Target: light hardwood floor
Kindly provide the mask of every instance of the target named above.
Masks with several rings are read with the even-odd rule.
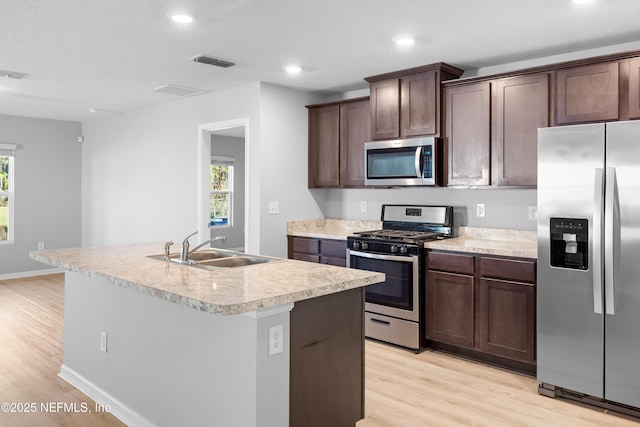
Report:
[[[537,395],[535,378],[441,353],[428,351],[418,354],[376,342],[366,341],[366,418],[357,423],[357,427],[483,426],[499,427],[532,426],[640,427],[640,420],[562,400]],[[63,298],[64,289],[63,275],[55,275],[0,281],[0,402],[37,404],[37,412],[20,414],[0,412],[0,426],[123,426],[111,414],[95,413],[93,401],[58,377],[57,373],[62,362]],[[84,404],[92,412],[43,412],[40,406],[59,402],[71,404],[82,410]]]

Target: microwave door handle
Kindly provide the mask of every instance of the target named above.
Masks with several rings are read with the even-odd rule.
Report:
[[[423,160],[422,152],[423,148],[424,147],[420,146],[416,148],[415,155],[415,169],[416,177],[418,178],[422,178]]]

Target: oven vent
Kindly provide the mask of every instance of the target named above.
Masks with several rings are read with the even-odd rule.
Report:
[[[192,61],[219,67],[226,68],[230,67],[235,66],[235,63],[230,62],[219,59],[205,55],[201,54],[191,58]]]
[[[21,79],[25,78],[28,74],[17,72],[15,72],[7,70],[0,70],[0,77],[10,78],[17,79]]]
[[[205,91],[203,90],[187,87],[170,84],[157,87],[151,90],[151,92],[161,93],[170,95],[181,96],[187,96],[204,93]]]

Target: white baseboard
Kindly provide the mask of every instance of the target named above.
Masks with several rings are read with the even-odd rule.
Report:
[[[55,274],[64,272],[64,270],[60,268],[48,268],[50,269],[45,269],[30,271],[4,274],[0,274],[0,280],[19,279],[17,278],[33,277],[37,276]]]
[[[157,426],[123,403],[103,390],[75,371],[67,366],[63,364],[60,369],[58,376],[99,404],[105,408],[105,412],[109,412],[128,426],[139,427],[157,427]]]

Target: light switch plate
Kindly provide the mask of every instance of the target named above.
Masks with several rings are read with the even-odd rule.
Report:
[[[279,214],[279,202],[269,202],[269,214],[271,215],[275,215]]]
[[[485,209],[485,204],[477,204],[476,207],[477,208],[476,215],[478,217],[485,217],[486,210]]]

